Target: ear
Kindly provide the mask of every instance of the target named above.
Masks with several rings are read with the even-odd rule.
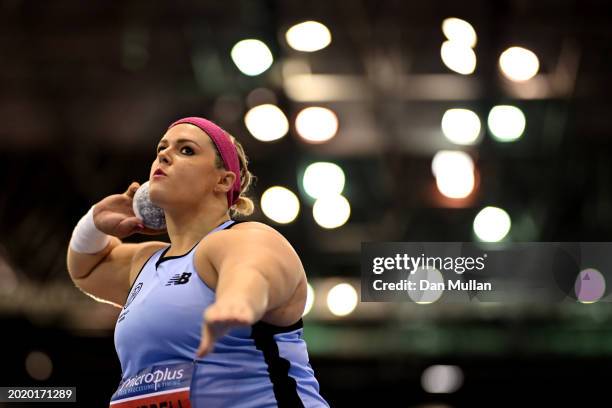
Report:
[[[214,192],[220,192],[227,193],[232,187],[236,179],[236,175],[232,172],[228,171],[223,171],[221,175],[218,179],[216,186],[214,188]]]

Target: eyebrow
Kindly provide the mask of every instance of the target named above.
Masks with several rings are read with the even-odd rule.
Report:
[[[196,142],[192,140],[188,139],[177,139],[176,143],[179,144],[189,142],[193,143],[199,147],[200,145]],[[168,143],[168,141],[162,139],[158,144],[158,146],[162,144],[163,143]]]

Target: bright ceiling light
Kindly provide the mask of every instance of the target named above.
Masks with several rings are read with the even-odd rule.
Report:
[[[444,113],[441,124],[442,130],[447,139],[453,143],[460,145],[472,145],[479,139],[481,128],[481,123],[477,114],[470,110],[466,109],[449,109]]]
[[[436,185],[441,194],[449,198],[458,199],[466,198],[474,190],[475,180],[473,172],[458,172],[456,173],[444,173],[436,178]]]
[[[442,44],[441,51],[441,58],[445,65],[451,70],[464,75],[470,74],[474,72],[476,65],[476,56],[472,48],[466,45],[452,41],[446,41]]]
[[[331,313],[337,316],[345,316],[351,313],[356,308],[358,301],[358,296],[354,287],[347,283],[340,283],[332,288],[328,293],[327,300],[327,305]]]
[[[478,213],[473,222],[473,229],[479,240],[486,242],[497,242],[502,240],[509,233],[511,226],[511,219],[507,212],[500,208],[490,206],[484,208]]]
[[[525,116],[521,110],[515,106],[505,105],[500,105],[492,108],[488,116],[487,123],[493,137],[500,142],[511,142],[520,138],[524,131],[526,124]]]
[[[472,48],[477,44],[477,35],[472,25],[466,21],[461,19],[452,17],[453,18],[446,18],[442,24],[442,31],[448,40]]]
[[[474,164],[470,155],[462,151],[441,150],[436,153],[432,161],[432,172],[436,178],[445,173],[451,173],[457,171],[468,171],[473,172],[474,168]]]
[[[240,71],[244,74],[250,76],[256,76],[266,71],[273,64],[273,56],[266,44],[259,40],[253,39],[246,39],[235,44],[231,51],[231,58]]]
[[[310,107],[304,109],[299,112],[296,118],[296,129],[299,135],[307,141],[314,143],[319,143],[327,141],[336,135],[338,128],[338,120],[336,115],[332,110],[321,107]]]
[[[323,228],[329,229],[338,228],[346,223],[350,216],[350,205],[347,199],[341,195],[326,195],[316,200],[313,206],[313,216],[316,223]]]
[[[341,167],[333,163],[327,162],[317,162],[309,165],[304,172],[303,181],[303,185],[304,189],[309,196],[316,199],[328,195],[338,195],[342,193],[345,183],[345,174]]]
[[[499,58],[499,65],[502,72],[507,78],[513,81],[523,81],[528,80],[535,76],[539,69],[539,60],[535,53],[527,49],[520,47],[511,47],[504,51]]]
[[[290,190],[280,186],[275,186],[268,189],[262,194],[261,201],[261,207],[264,214],[270,219],[281,224],[286,224],[295,220],[299,212],[300,207],[298,197]]]
[[[246,113],[244,121],[247,128],[252,135],[259,141],[268,142],[279,139],[286,135],[289,129],[289,123],[284,113],[277,106],[270,104],[262,104],[251,109]]]
[[[434,157],[432,161],[432,171],[436,179],[436,185],[441,194],[447,197],[455,199],[465,198],[473,191],[475,183],[474,170],[474,164],[471,158],[467,153],[459,151],[439,151]]]
[[[308,21],[294,25],[288,29],[285,35],[286,40],[290,47],[298,51],[311,52],[320,50],[328,46],[331,42],[331,34],[328,28],[324,25],[315,21]]]

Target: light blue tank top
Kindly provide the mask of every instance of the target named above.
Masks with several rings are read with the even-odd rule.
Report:
[[[143,266],[132,287],[124,308],[118,318],[115,329],[115,344],[122,369],[122,380],[135,374],[144,368],[161,363],[175,363],[195,361],[191,392],[192,407],[231,407],[235,408],[262,407],[329,407],[319,393],[319,386],[309,361],[306,344],[303,338],[302,319],[288,327],[279,327],[259,321],[252,326],[233,329],[217,341],[213,351],[202,359],[196,359],[195,353],[200,342],[204,310],[215,301],[215,292],[200,279],[194,264],[194,253],[198,244],[187,253],[181,256],[164,257],[170,246],[154,253]],[[231,227],[237,221],[228,220],[210,233]]]

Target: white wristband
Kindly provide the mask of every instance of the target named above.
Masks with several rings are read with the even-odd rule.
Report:
[[[87,254],[94,254],[103,250],[107,246],[111,239],[111,236],[99,231],[95,226],[93,214],[93,205],[88,212],[80,219],[73,231],[70,243],[70,248],[75,252]]]

